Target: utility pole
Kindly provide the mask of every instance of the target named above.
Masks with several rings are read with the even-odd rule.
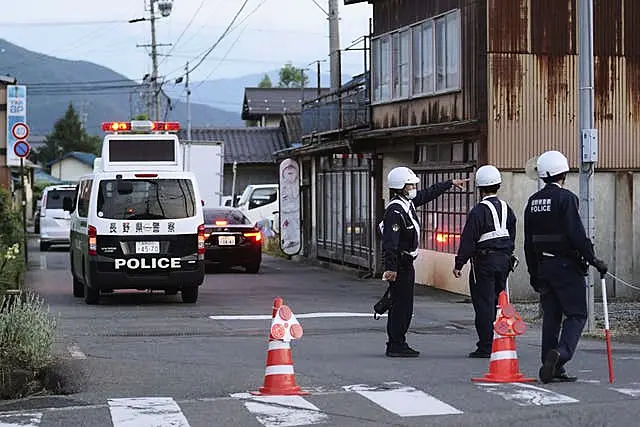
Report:
[[[329,0],[328,4],[329,8],[328,12],[329,26],[330,50],[330,67],[331,89],[332,92],[336,92],[340,89],[341,83],[340,56],[339,18],[338,0]]]
[[[157,47],[156,43],[155,16],[154,5],[157,0],[150,0],[150,12],[151,34],[151,45],[152,67],[151,86],[154,105],[154,111],[153,120],[159,120],[160,112],[159,90],[157,85],[158,75]]]
[[[595,225],[594,176],[595,164],[598,158],[598,136],[594,118],[594,69],[593,46],[593,0],[580,0],[578,5],[579,41],[579,61],[578,70],[579,98],[578,102],[579,114],[579,137],[580,167],[579,171],[580,183],[580,213],[587,235],[591,240],[595,242]],[[589,269],[589,276],[586,277],[588,318],[587,329],[590,333],[595,331],[595,318],[594,314],[595,300],[594,274],[593,269]]]
[[[186,82],[185,86],[186,90],[186,99],[187,119],[187,140],[191,142],[191,114],[190,97],[191,93],[189,85],[189,63],[187,62],[185,67],[186,77]]]

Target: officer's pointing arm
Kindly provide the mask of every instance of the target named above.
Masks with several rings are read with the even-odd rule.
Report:
[[[382,247],[384,262],[384,270],[397,272],[398,270],[400,232],[403,221],[400,213],[391,207],[385,215],[384,220],[384,226],[382,240]]]
[[[416,196],[413,200],[413,204],[417,207],[425,204],[435,199],[443,194],[450,189],[453,185],[453,180],[449,180],[443,182],[437,183],[427,188],[422,189],[417,192]]]
[[[570,196],[563,200],[565,217],[565,223],[567,226],[567,234],[573,247],[577,249],[581,256],[593,265],[595,260],[595,256],[592,243],[586,233],[581,219],[579,214],[578,201],[577,196],[570,194]]]

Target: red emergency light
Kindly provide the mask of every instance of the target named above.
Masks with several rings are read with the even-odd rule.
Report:
[[[157,131],[179,131],[180,129],[180,123],[178,122],[151,122],[153,123],[152,128],[152,130]]]
[[[103,122],[102,125],[102,129],[105,133],[110,131],[114,132],[123,131],[130,131],[131,129],[131,123],[129,122]]]

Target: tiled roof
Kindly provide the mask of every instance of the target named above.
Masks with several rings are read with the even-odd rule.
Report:
[[[286,114],[282,116],[281,123],[281,127],[283,128],[283,132],[288,143],[290,145],[300,142],[301,137],[302,133],[301,118],[301,114]]]
[[[302,102],[314,99],[318,96],[316,88],[305,88],[304,91],[299,88],[250,88],[245,88],[245,92],[242,113],[242,120],[257,120],[263,115],[280,115],[288,113],[300,113],[302,109]],[[326,94],[331,90],[327,88],[321,88],[321,94]]]
[[[222,141],[224,144],[224,159],[225,163],[232,163],[235,161],[239,163],[271,163],[276,162],[272,154],[287,147],[286,141],[281,128],[279,127],[257,127],[235,128],[196,128],[192,129],[191,133],[193,141]],[[178,134],[179,138],[186,140],[186,132],[183,128]]]

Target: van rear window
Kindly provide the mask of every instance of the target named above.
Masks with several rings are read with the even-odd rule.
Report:
[[[46,209],[63,209],[63,200],[66,196],[73,200],[75,191],[73,190],[51,190],[47,192],[46,201]]]
[[[187,179],[121,179],[119,180],[104,180],[100,182],[97,203],[97,214],[100,218],[125,220],[164,219],[175,219],[193,217],[196,212],[196,207],[193,187],[191,181]]]

